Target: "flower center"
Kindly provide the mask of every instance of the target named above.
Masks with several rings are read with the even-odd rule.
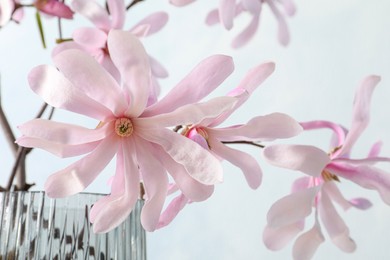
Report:
[[[340,181],[337,175],[335,175],[330,172],[326,170],[323,170],[321,174],[322,177],[325,182],[334,180],[335,181],[341,182]]]
[[[121,137],[129,137],[133,132],[133,125],[130,119],[126,118],[118,118],[115,122],[115,133]]]

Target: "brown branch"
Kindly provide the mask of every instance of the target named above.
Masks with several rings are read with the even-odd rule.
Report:
[[[246,144],[255,146],[261,148],[265,148],[265,146],[255,142],[247,141],[222,141],[222,143],[227,144]]]
[[[145,0],[133,0],[126,8],[126,10],[128,10],[132,7],[138,3],[142,2],[143,1]]]

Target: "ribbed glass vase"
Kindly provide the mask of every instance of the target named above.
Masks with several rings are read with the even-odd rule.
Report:
[[[89,214],[92,204],[105,195],[88,193],[82,193],[63,199],[50,199],[42,192],[0,192],[0,260],[10,259],[59,260],[82,259],[107,260],[111,259],[120,260],[146,260],[146,239],[145,232],[140,223],[140,213],[144,201],[138,201],[130,216],[118,227],[105,234],[94,234],[89,219]]]

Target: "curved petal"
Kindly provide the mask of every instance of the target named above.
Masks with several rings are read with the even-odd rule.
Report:
[[[166,69],[155,59],[149,55],[149,61],[151,68],[152,75],[159,78],[165,78],[169,75]]]
[[[218,9],[214,9],[210,11],[206,17],[206,20],[205,21],[208,26],[211,26],[216,24],[220,22],[219,18],[219,14]]]
[[[237,100],[236,98],[230,97],[218,97],[206,102],[194,104],[185,105],[176,109],[172,112],[158,115],[150,117],[134,119],[134,122],[136,126],[144,128],[157,127],[163,127],[181,125],[197,125],[203,120],[207,118],[214,118],[216,117],[225,111],[232,108]]]
[[[71,124],[56,122],[50,120],[42,119],[35,119],[25,123],[18,127],[21,132],[24,136],[42,139],[52,142],[66,144],[70,145],[74,145],[92,142],[104,139],[106,137],[112,133],[114,128],[112,123],[106,124],[96,129],[90,129],[75,125]]]
[[[296,260],[311,260],[314,255],[317,249],[325,240],[325,239],[321,231],[321,230],[317,217],[314,226],[308,231],[299,236],[295,242],[293,248],[293,258]]]
[[[283,46],[287,46],[290,40],[290,37],[286,21],[284,17],[276,7],[273,1],[267,0],[266,1],[270,7],[272,12],[273,12],[278,22],[278,37],[279,41]]]
[[[291,193],[294,193],[299,191],[308,189],[310,186],[312,177],[304,176],[299,178],[294,181],[291,187]]]
[[[377,141],[379,142],[374,143],[371,148],[367,156],[368,158],[377,157],[378,157],[382,148],[383,144],[383,142],[381,141]]]
[[[196,180],[206,185],[210,185],[222,182],[223,178],[223,173],[222,166],[218,160],[209,152],[191,140],[172,131],[165,129],[159,129],[157,128],[150,131],[143,131],[139,133],[143,138],[162,147],[169,156],[175,161],[183,166],[190,176],[191,176]]]
[[[335,142],[335,146],[341,146],[344,142],[346,133],[344,129],[341,125],[329,121],[321,120],[315,120],[317,121],[300,122],[301,125],[305,131],[308,130],[319,129],[326,128],[331,129],[334,133],[336,137],[337,141]]]
[[[314,200],[321,186],[316,186],[311,188],[304,190],[299,191],[286,196],[280,199],[273,204],[267,214],[267,225],[271,228],[279,228],[287,226],[305,219],[309,215],[311,214]]]
[[[228,161],[242,170],[248,184],[252,189],[256,189],[260,186],[262,179],[262,171],[258,163],[255,158],[250,155],[246,153],[229,147],[223,144],[211,136],[210,135],[208,140],[212,151],[220,157]]]
[[[349,165],[338,162],[336,163],[330,163],[327,167],[331,172],[339,176],[350,180],[365,188],[370,189],[374,189],[378,191],[382,199],[385,203],[390,205],[390,174],[382,170],[369,165]]]
[[[90,97],[108,108],[117,116],[122,115],[127,106],[126,102],[118,84],[114,78],[100,65],[91,57],[85,53],[78,50],[67,50],[55,56],[54,59],[55,64],[58,68],[73,85],[85,93]]]
[[[108,37],[108,46],[112,61],[118,69],[124,83],[124,89],[130,101],[130,105],[126,113],[127,116],[132,117],[138,117],[144,110],[147,104],[151,89],[151,71],[148,57],[143,46],[139,40],[129,32],[115,30],[111,30]]]
[[[144,37],[149,36],[159,31],[165,26],[168,21],[169,15],[165,12],[155,12],[138,22],[130,31],[136,30],[137,27],[147,25],[148,27],[147,33],[143,35]]]
[[[103,7],[99,5],[97,1],[93,0],[88,1],[82,0],[73,0],[72,3],[72,9],[76,12],[82,15],[91,21],[94,25],[100,29],[107,31],[112,28],[110,28],[110,24],[111,25],[109,16],[107,12]]]
[[[96,202],[92,208],[90,214],[90,219],[93,224],[93,231],[96,233],[104,233],[111,230],[123,222],[128,216],[137,202],[139,194],[139,173],[136,160],[133,149],[134,145],[131,139],[127,138],[128,139],[122,142],[120,151],[118,151],[117,171],[116,172],[113,183],[121,184],[118,190],[112,190],[112,193]],[[113,188],[117,186],[116,184]]]
[[[83,92],[73,86],[71,82],[55,68],[50,66],[42,65],[33,69],[28,75],[28,79],[31,89],[42,98],[45,102],[54,107],[61,108],[97,119],[101,121],[105,121],[108,118],[113,116],[112,112],[107,108],[98,102],[89,97]]]
[[[289,116],[285,114],[279,113],[274,113],[269,115],[263,116],[258,116],[252,119],[246,124],[240,126],[223,128],[217,129],[210,129],[210,133],[213,133],[219,140],[224,141],[249,140],[260,141],[271,141],[280,138],[290,138],[297,135],[302,132],[302,128],[299,123]]]
[[[319,214],[324,225],[328,233],[331,238],[333,243],[338,247],[345,252],[352,252],[356,249],[356,245],[354,241],[349,237],[349,230],[337,212],[330,200],[326,192],[322,192],[321,195],[320,202],[318,206]]]
[[[367,126],[369,122],[369,118],[371,99],[374,89],[381,79],[379,76],[372,75],[365,78],[356,92],[353,107],[353,116],[351,126],[347,135],[345,142],[342,147],[337,153],[339,157],[346,154],[350,152],[351,148],[360,136]]]
[[[200,63],[180,82],[163,98],[160,101],[146,109],[142,116],[150,116],[158,114],[170,112],[186,104],[191,104],[197,102],[207,95],[224,81],[232,72],[234,68],[234,65],[231,57],[223,55],[214,55],[204,60]]]
[[[186,206],[189,201],[190,200],[183,195],[185,194],[180,194],[180,195],[176,197],[171,201],[167,207],[162,213],[159,219],[159,223],[158,224],[157,229],[159,229],[166,226],[171,223],[181,210]]]
[[[292,16],[295,14],[296,10],[295,4],[294,4],[292,0],[279,0],[279,1],[283,6],[287,15]]]
[[[48,177],[45,184],[45,191],[48,196],[54,198],[66,197],[80,192],[84,190],[97,176],[106,166],[114,156],[118,149],[117,145],[118,143],[117,139],[111,136],[101,141],[94,151],[64,169],[57,172]]]
[[[95,28],[88,27],[84,27],[82,28],[78,28],[73,32],[72,36],[74,41],[82,46],[88,46],[88,48],[97,48],[95,49],[103,48],[105,47],[107,39],[107,34],[103,31],[99,29]]]
[[[184,196],[192,201],[203,201],[209,198],[212,194],[214,190],[214,185],[204,185],[192,178],[184,167],[184,166],[178,163],[171,158],[170,155],[165,152],[161,147],[157,146],[155,152],[158,154],[156,154],[162,163],[174,180],[180,190],[184,195]]]
[[[257,14],[260,13],[262,7],[262,3],[263,1],[244,0],[242,0],[242,4],[243,8],[253,14]]]
[[[268,226],[264,229],[263,234],[263,241],[265,245],[268,249],[276,251],[281,249],[287,245],[295,236],[301,232],[304,226],[304,222],[302,221],[298,221],[300,222],[293,223],[289,225],[278,228],[272,228]]]
[[[137,160],[144,184],[146,195],[146,200],[141,213],[141,223],[145,230],[150,232],[156,229],[158,224],[160,215],[167,195],[168,183],[168,179],[166,171],[160,162],[152,153],[154,149],[151,144],[139,138],[134,138],[134,142],[136,147]]]
[[[252,18],[252,19],[246,28],[238,35],[234,38],[232,43],[232,47],[236,49],[241,47],[248,43],[251,40],[258,28],[260,16],[258,15],[254,15]]]
[[[266,160],[272,165],[293,170],[297,170],[305,173],[311,176],[317,177],[321,175],[322,172],[325,167],[330,161],[329,156],[323,151],[313,146],[301,145],[288,145],[280,144],[278,145],[274,145],[268,146],[263,150],[263,154]]]
[[[235,16],[236,4],[236,0],[223,0],[219,1],[219,18],[225,29],[230,30],[233,26],[233,21]]]
[[[274,72],[275,68],[275,63],[271,62],[267,62],[257,66],[248,71],[248,72],[245,76],[241,81],[238,86],[228,93],[228,96],[241,96],[234,108],[217,118],[210,126],[216,126],[224,121],[247,100],[250,96],[255,90],[260,85]],[[248,94],[246,95],[241,94],[244,90]]]
[[[170,0],[170,3],[176,6],[184,6],[189,4],[195,1],[196,0]]]
[[[125,5],[124,0],[107,0],[107,4],[109,12],[111,16],[111,28],[114,29],[121,29],[123,26],[125,21],[126,15],[126,9]]]
[[[366,210],[372,207],[372,203],[368,200],[364,198],[356,198],[349,200],[349,203],[354,207],[361,210]]]

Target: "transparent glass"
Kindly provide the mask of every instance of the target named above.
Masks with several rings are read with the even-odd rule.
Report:
[[[50,199],[42,192],[0,192],[0,260],[11,259],[57,260],[66,259],[93,259],[106,260],[110,259],[121,260],[146,260],[146,239],[145,232],[140,223],[140,213],[144,202],[139,200],[129,217],[118,227],[105,234],[94,234],[89,219],[89,212],[93,204],[104,194],[81,193],[64,199]]]

